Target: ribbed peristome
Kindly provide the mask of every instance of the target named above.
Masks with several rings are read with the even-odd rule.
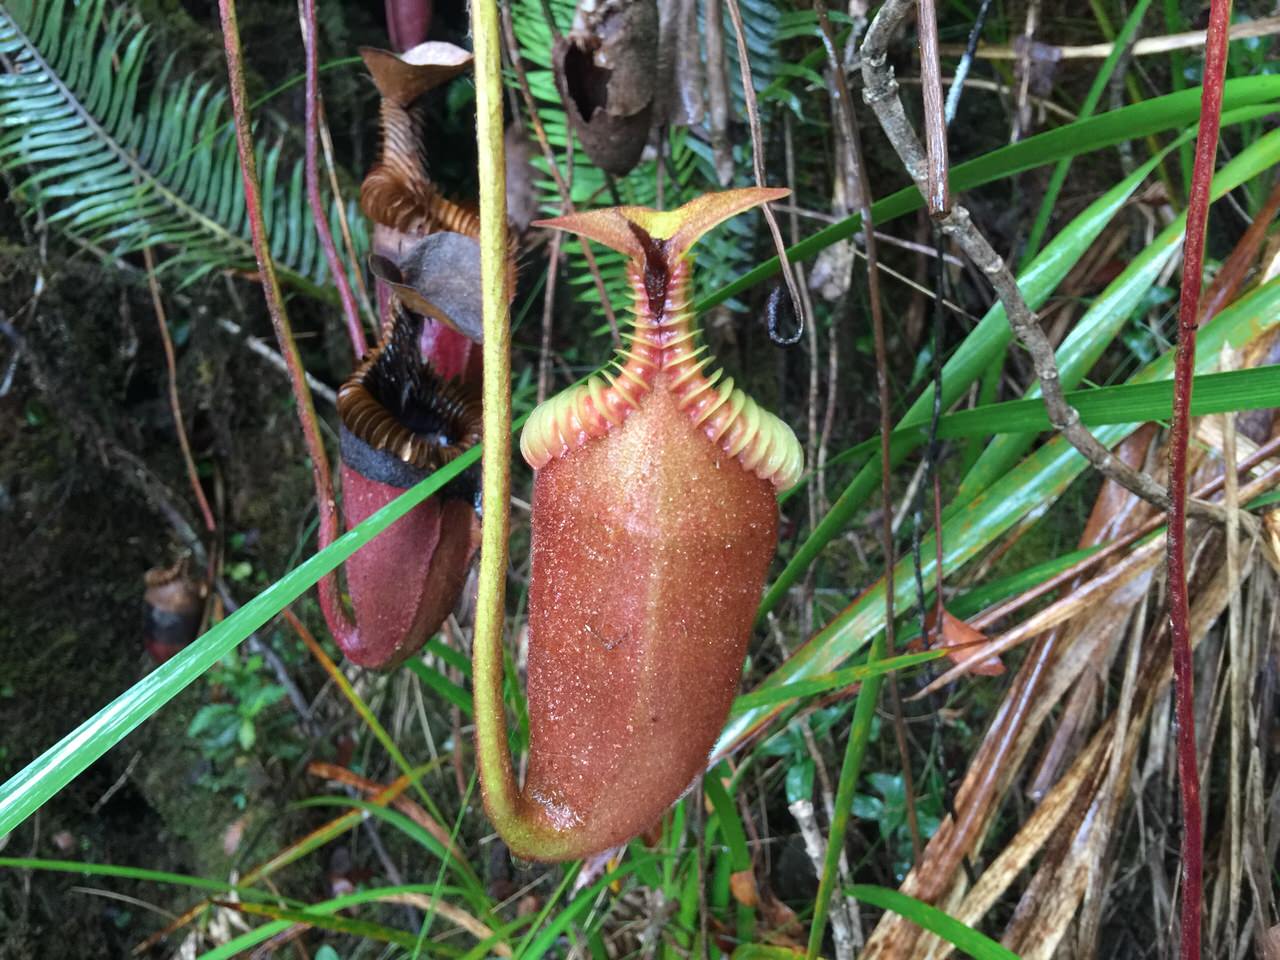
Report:
[[[796,484],[803,471],[803,451],[790,426],[761,407],[715,364],[699,334],[691,303],[692,258],[685,256],[671,264],[662,311],[655,316],[646,289],[644,264],[633,261],[627,269],[633,295],[632,326],[614,360],[598,373],[546,400],[533,411],[521,434],[521,452],[535,470],[619,426],[653,389],[668,389],[676,399],[679,407],[713,444],[738,460],[743,467],[782,490]]]

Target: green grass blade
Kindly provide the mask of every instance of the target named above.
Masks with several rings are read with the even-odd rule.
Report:
[[[169,661],[159,666],[0,786],[0,836],[14,829],[75,777],[235,647],[362,546],[478,460],[480,452],[478,446],[419,483],[259,594]]]
[[[462,688],[446,678],[443,674],[417,659],[410,659],[404,666],[413,673],[427,686],[470,717],[473,711],[471,696]]]
[[[488,910],[488,903],[483,884],[467,859],[455,855],[424,827],[406,815],[388,807],[357,798],[334,796],[316,796],[301,801],[297,804],[302,807],[342,807],[361,811],[364,816],[381,820],[422,846],[453,871],[461,882],[468,898],[477,909]]]
[[[1066,392],[1066,399],[1080,414],[1082,423],[1091,426],[1166,420],[1171,415],[1173,387],[1172,381],[1140,382]],[[1280,407],[1280,375],[1272,367],[1264,367],[1195,376],[1191,413],[1196,416]],[[938,422],[938,438],[951,439],[1011,434],[1037,434],[1051,428],[1041,399],[1028,399],[984,405],[943,415]],[[922,424],[895,429],[890,436],[891,447],[904,453],[922,444],[928,435],[928,426]],[[871,457],[879,447],[878,433],[829,459],[828,466]],[[1255,310],[1280,309],[1280,282],[1273,280],[1256,292]],[[803,481],[780,498],[785,501],[803,488]]]
[[[593,902],[603,889],[632,872],[634,865],[626,863],[616,869],[607,873],[592,884],[577,892],[569,904],[550,920],[550,910],[557,898],[550,900],[531,931],[535,935],[531,942],[515,953],[522,960],[538,960],[554,947],[557,940],[564,932]],[[569,881],[576,875],[574,871],[567,875],[560,892],[567,887]]]
[[[213,894],[236,894],[245,900],[264,899],[278,900],[279,897],[266,891],[196,876],[129,866],[75,861],[51,860],[36,858],[14,858],[0,857],[0,868],[35,870],[68,873],[84,876],[114,877],[144,882],[150,882],[194,888]]]
[[[704,789],[716,812],[718,818],[720,831],[729,852],[732,865],[735,872],[751,868],[751,860],[745,832],[736,807],[720,779],[720,773],[714,771],[703,780]]]
[[[905,669],[938,659],[946,655],[948,651],[943,647],[855,665],[795,682],[760,689],[738,697],[733,704],[731,712],[735,714],[765,706],[785,703],[798,698],[812,696],[880,677],[892,671]]]
[[[317,929],[405,947],[414,947],[417,937],[412,932],[386,926],[375,922],[315,911],[285,908],[268,905],[243,904],[240,908],[246,913],[269,917],[272,921],[290,924],[304,924]],[[438,951],[447,955],[459,956],[462,950],[441,944],[434,944]]]
[[[1078,112],[1078,117],[1083,120],[1091,117],[1115,69],[1150,5],[1151,0],[1138,0],[1115,40],[1110,52],[1096,74]],[[1057,199],[1066,178],[1072,159],[1067,157],[1058,161],[1054,168],[1029,235],[1020,267],[1024,267],[1038,251],[1052,214],[1057,206]]]
[[[1149,172],[1164,154],[1153,158],[1105,195],[1055,237],[1018,282],[1031,308],[1037,309],[1139,182],[1136,178]],[[879,482],[879,456],[863,466],[829,511],[794,554],[762,600],[758,621],[773,608],[806,570],[830,540],[842,532]],[[989,311],[947,362],[943,371],[943,407],[951,406],[1013,338],[999,304]],[[1098,332],[1118,325],[1128,313],[1090,312],[1088,326],[1082,323],[1057,353],[1065,385],[1080,381],[1111,336]],[[1215,190],[1243,181],[1275,164],[1280,156],[1280,131],[1273,131],[1248,146],[1215,177]],[[966,495],[972,489],[982,489],[1009,468],[1030,441],[1017,438],[997,441],[1003,453],[982,458],[969,474],[986,479],[984,487],[961,487]],[[927,424],[932,406],[932,387],[928,388],[899,421],[901,426]],[[1123,288],[1125,297],[1141,295],[1140,285],[1130,276]],[[909,447],[890,451],[895,465],[909,452]],[[1119,309],[1119,298],[1111,309]]]
[[[1055,437],[1032,453],[971,502],[964,511],[943,521],[943,569],[949,574],[971,560],[1017,522],[1052,503],[1088,465],[1061,437]],[[830,672],[884,630],[884,580],[878,581],[796,651],[761,684],[761,690]],[[1200,331],[1199,370],[1212,370],[1224,343],[1236,348],[1280,324],[1280,313],[1272,302],[1274,282],[1226,308]],[[713,753],[729,749],[740,737],[780,709],[776,706],[750,709],[731,716]],[[908,610],[915,606],[914,568],[910,557],[902,559],[895,572],[895,609]],[[1154,361],[1132,379],[1135,383],[1169,378],[1173,357],[1170,352]],[[922,576],[927,588],[933,585],[937,575],[933,534],[922,543]],[[1134,430],[1132,423],[1100,427],[1095,434],[1104,445],[1113,446]]]
[[[839,859],[845,848],[845,837],[854,795],[859,779],[883,680],[883,673],[878,673],[864,682],[858,692],[834,801],[834,809],[829,826],[826,851],[808,939],[807,958],[813,960],[817,957],[826,926],[826,919],[832,894],[837,885]],[[883,659],[885,652],[885,634],[883,630],[872,639],[866,665],[874,667]]]
[[[990,938],[932,906],[895,890],[877,886],[857,884],[846,888],[846,893],[860,901],[894,912],[940,937],[977,960],[1020,960],[1017,955]]]
[[[743,824],[736,805],[721,780],[729,772],[724,764],[707,774],[703,779],[704,790],[715,811],[717,824],[728,853],[731,872],[738,873],[752,869],[751,857]],[[754,937],[755,910],[735,900],[736,930],[739,941],[748,941]]]
[[[1194,123],[1200,112],[1199,86],[1149,100],[1045,132],[950,168],[951,188],[958,193],[1037,167],[1161,131],[1185,129]],[[1227,111],[1266,104],[1280,97],[1280,76],[1261,76],[1232,79],[1225,84],[1223,125],[1228,123]],[[860,216],[854,214],[787,249],[790,262],[806,261],[828,246],[854,235],[860,228]],[[779,273],[779,260],[775,256],[697,303],[694,310],[700,313]],[[913,185],[877,201],[871,208],[878,225],[921,208],[924,202]],[[1231,118],[1237,123],[1275,111],[1270,105]]]
[[[402,893],[410,893],[431,896],[435,887],[425,884],[405,884],[359,891],[309,906],[306,913],[318,917],[331,916],[339,911],[350,907],[381,900],[387,897]],[[200,955],[199,960],[230,960],[287,929],[293,924],[288,920],[275,920],[264,924],[212,950]]]
[[[1032,310],[1040,307],[1154,167],[1155,160],[1147,162],[1097,200],[1056,236],[1019,279],[1019,287]],[[878,485],[880,472],[878,456],[862,468],[798,549],[762,599],[757,623],[782,599],[831,539],[839,534]],[[980,374],[1011,338],[1003,307],[997,304],[988,312],[943,367],[943,408],[949,407]],[[899,425],[927,424],[932,405],[931,385],[899,421]],[[905,455],[905,451],[893,451],[895,465]]]
[[[1080,383],[1121,329],[1128,318],[1171,259],[1178,255],[1185,230],[1185,212],[1160,233],[1103,292],[1079,320],[1057,352],[1060,380],[1065,390]],[[1273,131],[1249,145],[1216,173],[1212,183],[1212,195],[1215,200],[1280,163],[1280,134]],[[1010,437],[992,443],[965,476],[949,510],[965,503],[1005,472],[1028,447],[1031,439]],[[1028,390],[1026,397],[1041,396],[1038,382]]]

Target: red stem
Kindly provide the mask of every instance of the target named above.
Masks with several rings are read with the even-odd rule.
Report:
[[[318,421],[281,292],[267,237],[251,132],[249,109],[243,74],[242,53],[234,0],[218,0],[227,64],[238,153],[253,247],[267,305],[281,354],[285,361],[304,439],[311,460],[320,523],[318,538],[322,548],[333,542],[338,535],[339,523],[329,464],[320,435]],[[319,582],[320,601],[331,630],[340,639],[354,632],[337,595],[336,577],[331,573]]]
[[[388,34],[395,52],[402,53],[425,40],[429,32],[433,11],[433,0],[385,0],[385,12]]]
[[[1175,390],[1169,459],[1171,501],[1167,545],[1169,604],[1175,686],[1179,775],[1183,824],[1182,852],[1183,884],[1181,919],[1181,960],[1200,960],[1202,897],[1202,823],[1195,735],[1193,678],[1186,561],[1187,454],[1205,235],[1219,132],[1231,5],[1230,0],[1212,0],[1206,42],[1201,111],[1189,201],[1179,309],[1179,333],[1175,372]]]
[[[305,58],[305,180],[308,199],[316,229],[331,273],[337,286],[355,358],[358,363],[368,348],[357,304],[343,264],[339,257],[327,217],[320,191],[318,167],[318,134],[322,104],[319,86],[317,32],[314,0],[299,0]]]

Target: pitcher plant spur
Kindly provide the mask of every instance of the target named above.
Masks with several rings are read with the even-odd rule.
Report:
[[[692,245],[707,231],[735,214],[788,194],[784,189],[751,188],[706,195],[672,212],[622,207],[568,215],[539,224],[580,234],[628,255],[635,326],[609,368],[548,400],[532,412],[521,437],[521,452],[534,469],[528,659],[529,763],[523,790],[515,786],[503,717],[477,713],[477,740],[486,810],[513,853],[529,860],[565,860],[613,848],[655,824],[703,769],[736,692],[756,610],[777,539],[777,492],[797,482],[803,467],[802,450],[790,428],[716,370],[701,340],[691,306]]]

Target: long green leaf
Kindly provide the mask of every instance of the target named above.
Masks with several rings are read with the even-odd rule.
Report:
[[[971,956],[976,960],[1019,960],[1017,955],[1000,944],[935,907],[892,889],[877,886],[857,884],[846,887],[846,893],[859,900],[896,913],[920,927],[935,934]]]
[[[51,860],[36,858],[16,858],[0,857],[0,868],[68,873],[84,876],[114,877],[144,882],[151,882],[193,888],[216,894],[234,894],[246,900],[269,898],[278,901],[278,896],[269,892],[202,877],[130,866],[76,861]]]
[[[1155,160],[1148,162],[1093,203],[1068,226],[1041,253],[1019,279],[1019,286],[1031,309],[1039,308],[1154,167]],[[797,550],[761,600],[759,619],[772,610],[828,543],[842,531],[878,484],[880,471],[878,457],[862,467],[824,517]],[[943,408],[949,407],[970,385],[1011,338],[1002,304],[994,305],[942,368]],[[899,421],[899,427],[928,422],[933,392],[931,385]],[[907,451],[891,451],[895,466]]]
[[[1136,186],[1159,159],[1158,155],[1097,201],[1049,243],[1018,282],[1030,307],[1037,310]],[[765,594],[760,609],[761,617],[775,606],[806,570],[830,540],[843,531],[879,481],[879,457],[864,466],[840,495],[830,511],[804,541]],[[943,408],[954,403],[1013,338],[999,303],[988,312],[943,367]],[[1082,378],[1108,341],[1097,331],[1116,327],[1129,313],[1118,317],[1104,308],[1091,311],[1056,354],[1068,385]],[[1275,130],[1247,147],[1215,177],[1215,190],[1228,183],[1239,183],[1280,160],[1280,141]],[[1140,296],[1140,281],[1127,272],[1107,289],[1116,298],[1109,301],[1111,310],[1119,310],[1128,297]],[[930,386],[899,421],[900,427],[927,423],[931,411],[933,391]],[[1027,443],[1013,436],[996,442],[1003,449],[1025,450]],[[895,448],[890,454],[896,466],[909,450]],[[1165,250],[1167,237],[1162,233],[1157,251]],[[1001,461],[1006,469],[1016,456]]]
[[[403,884],[359,891],[309,906],[306,912],[316,918],[330,916],[350,907],[383,900],[398,894],[407,893],[430,896],[435,892],[434,886],[425,884]],[[199,960],[230,960],[292,926],[293,920],[272,920],[214,949],[201,954]],[[449,955],[457,955],[451,951]]]
[[[404,947],[414,947],[417,941],[416,934],[374,922],[319,911],[283,908],[272,905],[254,904],[242,904],[238,908],[246,913],[265,916],[276,922],[307,925],[318,929]],[[442,944],[434,944],[435,948],[446,956],[457,956],[462,954],[460,949]]]
[[[478,446],[431,475],[303,563],[107,705],[0,787],[0,836],[15,828],[76,776],[251,634],[278,614],[280,610],[390,525],[480,459]]]
[[[968,190],[1032,168],[1166,130],[1183,130],[1199,116],[1200,90],[1199,86],[1065,125],[950,168],[952,190]],[[1228,124],[1228,112],[1243,108],[1232,117],[1233,122],[1243,122],[1276,111],[1273,105],[1260,106],[1280,98],[1280,75],[1231,79],[1225,84],[1223,125]],[[787,249],[790,262],[806,261],[828,246],[854,235],[860,228],[860,216],[855,214]],[[700,313],[779,273],[779,261],[775,256],[697,303],[694,309]],[[871,208],[878,225],[923,207],[923,199],[913,185],[877,201]]]
[[[838,862],[844,851],[847,826],[878,703],[884,674],[877,673],[862,683],[857,694],[844,755],[839,775],[833,811],[829,826],[826,850],[811,922],[806,954],[809,960],[816,960],[825,933],[827,912],[838,880]],[[872,638],[866,664],[874,668],[883,660],[886,650],[886,633],[882,630]]]
[[[1172,411],[1173,381],[1165,380],[1156,382],[1138,382],[1066,392],[1065,397],[1087,426],[1167,420]],[[1280,407],[1280,377],[1271,366],[1200,375],[1193,378],[1192,414],[1197,416]],[[938,422],[937,436],[942,440],[1007,434],[1032,435],[1023,441],[1029,444],[1035,435],[1051,428],[1042,400],[1026,399],[984,405],[943,415]],[[928,424],[918,424],[895,429],[890,436],[891,448],[907,451],[918,446],[928,437]],[[829,459],[828,466],[871,457],[879,447],[879,433]],[[1280,292],[1270,283],[1266,288],[1268,299],[1274,297],[1280,306]],[[803,488],[803,480],[783,496],[788,497]]]
[[[1075,325],[1057,353],[1060,380],[1064,388],[1070,389],[1081,381],[1098,360],[1165,267],[1178,252],[1185,232],[1186,216],[1185,212],[1164,229],[1122,272],[1095,301]],[[949,509],[958,509],[1005,472],[1030,445],[1030,437],[1004,437],[992,443],[965,476]],[[1273,131],[1224,164],[1212,180],[1212,197],[1216,199],[1274,166],[1280,157],[1280,141]],[[1040,387],[1036,382],[1027,392],[1027,397],[1040,397]]]
[[[905,669],[938,659],[946,655],[949,651],[943,647],[915,653],[911,653],[851,666],[829,673],[777,686],[764,687],[739,697],[734,702],[732,709],[734,714],[761,707],[785,703],[792,700],[823,693],[879,677],[896,670]]]
[[[411,658],[404,666],[413,673],[426,685],[458,708],[468,716],[472,716],[473,708],[471,696],[463,689],[436,670],[419,660]]]
[[[1087,466],[1083,458],[1060,437],[1055,437],[1024,459],[958,513],[943,522],[943,570],[949,574],[971,560],[1017,522],[1048,507]],[[830,672],[874,637],[882,636],[884,625],[884,579],[879,580],[806,643],[766,679],[760,689],[786,684]],[[1224,343],[1238,348],[1263,332],[1280,325],[1280,279],[1275,280],[1225,309],[1200,332],[1199,370],[1211,370]],[[730,749],[738,739],[777,711],[778,707],[758,707],[733,715],[722,733],[714,754]],[[908,556],[895,569],[895,609],[910,610],[915,602],[914,565]],[[1134,383],[1167,379],[1172,369],[1172,353],[1156,359],[1132,379]],[[935,583],[937,575],[933,534],[922,545],[922,577],[927,588]],[[1100,427],[1095,434],[1104,445],[1113,446],[1134,430],[1132,423]]]

